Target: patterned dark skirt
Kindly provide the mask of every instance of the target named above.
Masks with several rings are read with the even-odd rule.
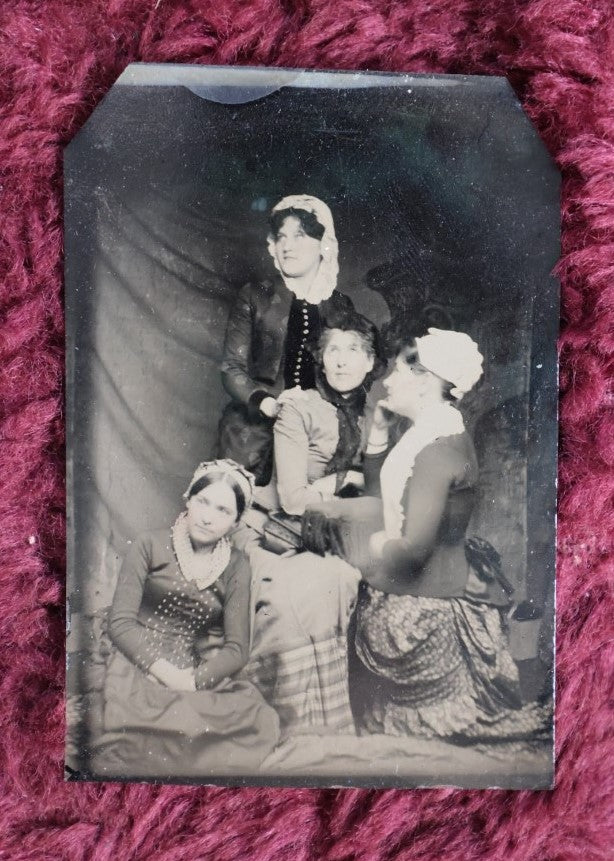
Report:
[[[374,695],[362,718],[367,732],[446,738],[457,742],[538,740],[547,736],[549,724],[547,710],[536,704],[522,705],[517,668],[510,653],[500,611],[496,608],[462,599],[445,599],[390,595],[366,585],[361,591],[357,614],[356,651],[360,660],[378,679]]]

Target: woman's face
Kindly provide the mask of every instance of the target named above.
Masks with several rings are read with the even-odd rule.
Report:
[[[274,241],[275,255],[281,271],[286,277],[297,278],[316,273],[321,259],[321,241],[306,234],[299,219],[294,216],[288,216],[284,221]]]
[[[423,407],[430,392],[435,390],[437,380],[433,374],[416,362],[409,364],[402,355],[397,357],[394,367],[383,383],[387,393],[385,405],[390,411],[413,420]]]
[[[191,540],[195,546],[204,546],[213,544],[228,533],[236,523],[238,515],[236,499],[233,489],[224,481],[218,481],[205,487],[198,493],[189,498],[186,505],[188,530]]]
[[[327,381],[332,388],[341,393],[347,393],[361,385],[369,372],[374,368],[374,357],[368,353],[359,334],[355,332],[336,329],[332,329],[328,334],[327,342],[322,355],[323,370]]]

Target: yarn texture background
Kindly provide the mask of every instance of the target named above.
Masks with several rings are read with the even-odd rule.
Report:
[[[551,861],[610,859],[614,843],[612,741],[612,558],[614,467],[613,393],[614,355],[614,8],[609,0],[211,0],[5,0],[0,5],[0,611],[0,858],[21,861],[44,859],[170,861],[177,859],[381,861],[385,859]],[[558,576],[557,787],[553,792],[239,789],[137,785],[63,783],[64,579],[65,557],[62,244],[62,150],[128,63],[132,61],[268,65],[318,68],[507,75],[563,175],[562,226],[561,438]]]

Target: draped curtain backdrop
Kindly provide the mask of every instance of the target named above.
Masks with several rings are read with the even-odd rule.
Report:
[[[275,272],[266,247],[267,211],[285,193],[309,193],[325,200],[333,211],[340,248],[340,286],[363,312],[380,325],[391,319],[409,330],[425,304],[439,304],[451,314],[456,326],[473,334],[485,355],[485,379],[462,407],[475,436],[482,467],[481,495],[472,528],[497,546],[518,592],[542,599],[548,571],[527,568],[526,529],[529,374],[535,293],[557,304],[549,273],[557,257],[557,174],[540,142],[503,80],[438,84],[418,79],[409,92],[399,88],[344,89],[341,77],[338,90],[284,89],[248,104],[226,105],[209,101],[182,87],[116,85],[67,151],[65,167],[67,227],[67,305],[71,356],[69,360],[70,462],[73,493],[74,580],[69,591],[74,610],[88,614],[109,603],[122,555],[139,531],[171,524],[182,504],[181,495],[196,464],[214,453],[218,418],[225,400],[219,370],[228,311],[239,287],[249,279]]]

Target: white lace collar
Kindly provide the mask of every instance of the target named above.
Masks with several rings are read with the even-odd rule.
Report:
[[[401,538],[403,529],[404,515],[402,502],[406,484],[412,474],[416,458],[424,448],[439,438],[462,433],[465,429],[462,414],[450,404],[445,403],[424,409],[410,429],[406,431],[388,455],[382,467],[380,477],[385,529],[388,539]]]
[[[179,569],[186,580],[195,582],[199,590],[204,590],[213,585],[229,564],[231,553],[231,543],[225,536],[217,542],[212,552],[207,554],[197,554],[193,549],[188,530],[186,512],[182,512],[177,519],[172,528],[172,544]]]
[[[335,289],[335,285],[331,280],[326,270],[326,266],[321,262],[314,279],[308,287],[293,283],[293,279],[286,277],[280,272],[283,281],[288,290],[301,301],[305,301],[309,304],[317,305],[330,298]]]

